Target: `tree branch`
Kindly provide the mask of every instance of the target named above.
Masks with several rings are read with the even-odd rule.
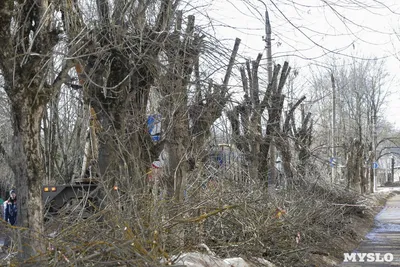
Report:
[[[242,83],[242,86],[245,94],[248,95],[249,91],[248,93],[248,82],[247,77],[245,71],[246,70],[242,67],[240,67],[240,71]]]
[[[98,9],[98,13],[100,20],[103,25],[101,26],[105,27],[107,25],[109,25],[109,8],[108,1],[106,0],[96,0],[97,8]]]
[[[279,65],[279,64],[275,66],[272,79],[270,83],[269,83],[265,94],[260,106],[261,110],[260,112],[263,113],[265,109],[266,108],[270,109],[271,107],[271,95],[272,95],[274,91],[274,87],[276,87],[276,81],[280,71],[281,65]]]
[[[2,69],[3,75],[8,80],[10,79],[11,75],[10,76],[11,66],[7,63],[12,56],[12,46],[10,29],[11,25],[12,17],[12,12],[14,8],[14,1],[0,1],[0,48],[1,46],[0,53],[0,68]]]
[[[262,57],[262,55],[263,54],[259,53],[257,59],[254,61],[252,61],[252,84],[251,89],[253,92],[252,96],[253,96],[252,100],[253,104],[253,106],[258,108],[260,102],[259,95],[259,89],[258,70],[260,61]]]
[[[157,32],[162,32],[166,30],[169,23],[171,14],[173,14],[172,9],[172,4],[171,0],[162,0],[159,13],[158,13],[156,21],[156,26],[155,24],[154,31]]]
[[[306,96],[304,96],[300,98],[290,109],[287,116],[286,117],[285,122],[283,127],[283,131],[286,135],[289,132],[290,128],[290,120],[293,116],[295,110],[301,103],[302,102],[306,99]]]
[[[223,81],[222,88],[221,96],[224,97],[226,96],[227,90],[228,85],[230,77],[231,77],[232,71],[234,64],[241,40],[242,39],[236,38],[235,41],[233,49],[231,55],[228,65],[226,73]]]
[[[52,88],[60,88],[61,86],[65,81],[67,79],[69,70],[73,67],[74,67],[72,60],[66,60],[65,64],[60,72],[55,79],[51,87]],[[72,88],[72,83],[71,86]]]
[[[291,68],[290,69],[289,65],[287,61],[285,61],[283,66],[279,83],[277,90],[278,95],[279,94],[282,94],[282,91],[285,84],[288,76],[290,72]]]

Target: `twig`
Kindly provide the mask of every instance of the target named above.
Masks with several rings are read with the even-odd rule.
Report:
[[[302,249],[298,249],[289,251],[276,255],[275,258],[279,258],[278,257],[293,253],[299,252],[302,251],[309,249],[307,248],[300,248]]]

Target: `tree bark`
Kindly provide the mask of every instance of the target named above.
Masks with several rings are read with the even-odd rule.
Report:
[[[13,145],[14,161],[12,168],[14,172],[16,179],[18,199],[18,225],[30,230],[22,232],[21,239],[18,241],[19,249],[22,253],[19,255],[21,259],[27,259],[32,256],[44,252],[45,248],[42,235],[43,231],[43,206],[41,194],[42,194],[42,182],[45,176],[43,171],[42,162],[40,151],[40,124],[45,106],[45,103],[34,97],[26,97],[22,94],[15,94],[11,99],[11,106],[14,135]],[[23,93],[24,89],[21,87],[18,91]]]
[[[362,193],[362,176],[361,172],[363,171],[363,167],[362,146],[361,142],[359,140],[355,140],[351,143],[350,148],[350,152],[348,158],[347,164],[348,174],[348,184],[349,188],[357,192],[358,193]]]

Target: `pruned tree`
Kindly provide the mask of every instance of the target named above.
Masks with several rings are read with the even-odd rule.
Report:
[[[8,98],[4,90],[4,82],[0,71],[0,130],[0,179],[0,193],[2,196],[6,195],[12,185],[14,176],[10,167],[10,163],[12,158],[9,152],[11,151],[11,141],[13,133],[12,132],[10,116],[10,107]]]
[[[285,62],[282,69],[281,65],[276,65],[274,69],[272,78],[263,96],[260,93],[258,75],[258,67],[262,56],[260,53],[256,60],[251,62],[251,68],[248,60],[246,63],[246,68],[240,68],[244,93],[244,98],[243,102],[228,113],[232,128],[233,139],[239,149],[248,154],[249,163],[251,161],[250,174],[253,179],[259,177],[262,181],[266,182],[268,167],[267,161],[272,136],[278,148],[281,152],[284,159],[284,167],[285,173],[288,178],[292,178],[293,174],[291,164],[292,153],[289,141],[290,120],[294,119],[293,114],[295,110],[306,97],[303,97],[295,103],[289,112],[284,125],[281,124],[285,96],[282,91],[290,71],[289,63]],[[267,110],[268,116],[265,135],[262,134],[261,127],[261,115]]]
[[[220,116],[229,98],[228,89],[228,84],[239,47],[240,40],[236,39],[234,47],[228,64],[226,73],[222,84],[216,84],[211,81],[207,84],[202,83],[199,71],[200,60],[204,45],[204,37],[195,31],[195,16],[188,16],[186,31],[182,29],[183,20],[182,13],[178,11],[176,21],[175,30],[167,39],[165,50],[166,62],[165,72],[160,79],[159,88],[162,98],[160,109],[164,121],[163,132],[165,144],[165,150],[168,156],[165,168],[168,192],[178,203],[183,201],[185,187],[188,178],[202,160],[202,154],[204,150],[204,146],[210,135],[211,126]],[[190,98],[191,87],[190,80],[194,78],[194,97]]]
[[[293,152],[292,151],[291,140],[292,138],[298,142],[301,142],[300,137],[295,135],[291,130],[293,125],[295,124],[295,120],[294,113],[296,109],[307,97],[304,96],[299,99],[293,104],[289,104],[290,108],[286,115],[282,130],[280,134],[279,138],[277,138],[278,147],[282,154],[283,166],[286,178],[290,182],[292,182],[294,177],[293,178],[292,157]]]
[[[292,115],[291,122],[291,130],[294,137],[294,141],[296,149],[298,153],[298,159],[299,163],[298,168],[298,174],[304,177],[306,173],[308,166],[311,164],[310,159],[312,155],[311,150],[312,141],[313,125],[313,121],[311,116],[312,114],[311,112],[305,113],[305,108],[303,104],[301,104],[301,123],[300,127],[297,127],[295,118]]]
[[[18,193],[19,216],[18,214],[19,225],[30,230],[22,232],[19,240],[20,258],[25,259],[43,252],[45,248],[40,236],[43,232],[43,207],[41,195],[42,182],[45,177],[40,148],[40,126],[46,106],[58,92],[71,66],[68,62],[63,62],[54,79],[50,79],[49,70],[53,59],[55,48],[61,41],[61,29],[57,20],[57,7],[53,2],[45,1],[0,1],[0,67],[4,82],[4,89],[10,101],[13,133],[14,134],[11,166],[15,175]],[[68,44],[65,52],[74,50],[74,45]]]
[[[337,115],[336,124],[336,129],[332,131],[333,125],[325,129],[315,129],[322,134],[320,139],[322,143],[326,144],[331,143],[335,145],[338,158],[342,161],[336,163],[347,167],[344,174],[347,179],[347,183],[352,189],[362,193],[367,193],[373,191],[374,180],[372,167],[372,163],[376,160],[375,151],[380,138],[376,129],[380,123],[379,119],[383,104],[387,95],[385,84],[387,74],[384,67],[384,63],[380,60],[358,61],[354,58],[350,64],[344,64],[332,63],[330,69],[332,76],[326,74],[314,81],[315,92],[320,95],[316,96],[320,101],[316,108],[320,108],[318,112],[320,121],[327,121],[331,120],[332,99],[325,94],[331,92],[332,82],[334,82],[336,93],[336,109]],[[358,162],[359,158],[354,157],[355,154],[362,156],[362,164]],[[351,168],[362,168],[359,170],[355,170]],[[321,88],[329,88],[322,91]],[[355,177],[357,173],[360,177]],[[331,142],[333,138],[335,142]]]
[[[113,6],[104,0],[98,0],[95,19],[98,23],[91,33],[89,41],[82,48],[79,63],[83,68],[85,83],[83,87],[85,101],[95,110],[97,118],[101,126],[99,133],[99,153],[98,162],[99,172],[106,182],[108,190],[116,182],[128,188],[132,187],[141,190],[145,183],[144,175],[153,160],[157,158],[162,148],[163,143],[154,143],[147,131],[147,110],[150,91],[159,75],[160,60],[159,55],[165,41],[169,34],[172,19],[179,1],[164,0],[159,3],[147,2],[141,2],[136,5],[131,1],[117,1]],[[157,10],[155,14],[148,10]]]
[[[262,139],[261,118],[263,111],[266,107],[266,102],[262,107],[260,98],[258,74],[258,70],[262,54],[258,54],[257,58],[253,61],[247,60],[244,67],[240,68],[241,77],[244,94],[244,98],[242,104],[235,106],[233,110],[227,112],[227,114],[231,124],[232,130],[232,137],[238,148],[247,155],[247,159],[251,164],[249,171],[249,176],[258,181],[260,164],[260,148]],[[268,88],[264,100],[269,101],[267,98]],[[264,178],[261,174],[261,179],[265,179]]]

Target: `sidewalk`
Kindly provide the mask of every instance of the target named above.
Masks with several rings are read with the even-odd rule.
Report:
[[[367,262],[367,255],[364,259],[364,262],[359,262],[359,257],[357,257],[357,262],[345,262],[340,266],[350,267],[361,266],[374,266],[378,267],[391,266],[400,266],[400,195],[396,195],[388,200],[384,208],[375,218],[375,225],[373,229],[365,238],[354,252],[355,253],[380,253],[380,256],[383,260],[383,255],[390,252],[393,256],[393,262]],[[377,254],[372,257],[376,258]]]

